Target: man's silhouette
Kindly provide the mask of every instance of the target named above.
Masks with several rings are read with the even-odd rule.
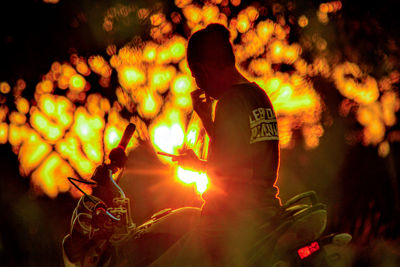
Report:
[[[279,165],[279,141],[276,116],[271,103],[265,92],[257,85],[248,81],[236,68],[234,55],[228,29],[221,24],[212,24],[193,34],[189,40],[187,50],[187,62],[199,89],[192,93],[193,108],[199,116],[211,140],[208,161],[202,161],[190,150],[175,158],[179,165],[205,170],[210,178],[210,186],[203,196],[205,203],[202,208],[201,222],[197,228],[156,262],[157,266],[166,265],[181,265],[202,266],[206,265],[243,266],[248,265],[250,256],[259,236],[267,233],[269,219],[273,216],[280,205],[275,184]],[[211,97],[217,101],[214,120],[212,116]],[[259,230],[264,227],[265,232]]]

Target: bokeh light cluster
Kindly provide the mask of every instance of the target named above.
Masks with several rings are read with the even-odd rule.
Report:
[[[1,98],[0,115],[0,143],[10,143],[20,160],[20,171],[23,175],[30,176],[33,184],[50,197],[55,197],[60,192],[70,191],[74,195],[80,194],[68,185],[67,176],[90,178],[96,166],[102,163],[110,150],[117,145],[126,125],[130,122],[137,124],[137,130],[128,148],[133,150],[140,140],[150,140],[155,150],[178,155],[180,149],[187,148],[193,149],[200,158],[206,159],[209,140],[198,117],[192,111],[190,92],[197,88],[190,74],[185,57],[188,36],[211,23],[221,23],[230,30],[238,67],[248,79],[257,83],[268,93],[277,114],[281,148],[289,149],[295,145],[294,131],[301,132],[305,147],[311,149],[317,147],[325,127],[321,119],[325,104],[312,82],[313,77],[320,76],[332,81],[344,98],[339,108],[340,115],[347,116],[353,111],[357,120],[363,127],[361,141],[366,145],[377,145],[381,157],[389,153],[387,129],[397,123],[395,114],[400,108],[399,96],[393,85],[399,81],[399,72],[393,72],[379,80],[369,75],[353,62],[337,62],[333,64],[327,53],[327,41],[319,36],[298,43],[291,41],[291,32],[295,29],[307,29],[313,19],[302,13],[296,18],[287,18],[282,15],[285,7],[274,3],[269,11],[256,3],[247,5],[239,0],[214,0],[203,3],[189,0],[175,0],[176,10],[169,14],[144,8],[121,6],[106,13],[103,26],[105,31],[113,30],[113,18],[134,13],[142,20],[148,20],[150,27],[149,40],[123,46],[109,45],[106,50],[106,55],[93,55],[86,58],[73,53],[67,62],[53,62],[49,71],[36,86],[33,98],[24,98],[25,83],[22,79],[11,85],[4,80],[0,85]],[[176,167],[169,157],[159,156],[161,161],[174,167],[178,178],[185,183],[195,183],[200,194],[206,190],[208,182],[207,175]],[[341,1],[322,3],[316,13],[317,20],[323,25],[328,23],[330,14],[334,14],[342,9]],[[306,59],[302,52],[313,45],[320,53],[312,60]],[[100,92],[110,87],[116,95],[113,99]],[[13,104],[6,102],[12,94]],[[180,27],[184,28],[183,32],[176,31]],[[283,65],[290,69],[284,72]]]

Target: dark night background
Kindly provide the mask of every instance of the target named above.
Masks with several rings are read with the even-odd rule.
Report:
[[[323,203],[328,203],[328,231],[347,231],[353,234],[355,251],[359,256],[354,265],[361,266],[385,266],[384,258],[395,257],[399,265],[400,248],[397,241],[399,233],[400,146],[399,141],[391,143],[389,156],[380,158],[376,147],[346,142],[346,134],[359,128],[354,118],[339,116],[337,109],[342,97],[333,85],[321,79],[315,79],[314,86],[322,95],[333,123],[327,127],[318,147],[312,150],[304,149],[299,135],[297,144],[293,149],[281,151],[281,169],[279,182],[282,201],[306,190],[316,190]],[[1,2],[0,31],[0,80],[13,84],[20,77],[27,82],[27,92],[33,93],[35,85],[48,70],[52,62],[67,60],[72,50],[83,56],[105,53],[106,45],[113,43],[120,47],[135,35],[145,34],[148,26],[134,21],[129,26],[121,25],[121,30],[114,34],[106,33],[102,28],[104,10],[118,3],[131,3],[127,1],[92,1],[62,0],[56,4],[47,4],[40,1],[27,0]],[[18,158],[12,151],[10,144],[0,145],[1,162],[0,195],[0,266],[61,266],[61,239],[68,232],[71,214],[77,201],[68,194],[60,194],[56,199],[35,195],[30,186],[29,178],[21,177],[18,171]],[[386,40],[391,39],[400,46],[397,1],[352,1],[345,1],[329,44],[332,50],[341,51],[341,58],[376,65],[372,73],[379,77],[381,60],[379,51],[385,51]],[[123,178],[122,185],[135,204],[132,209],[135,222],[140,223],[158,210],[168,207],[177,207],[183,204],[200,204],[194,197],[193,188],[170,182],[159,182],[167,179],[167,169],[160,164],[148,144],[144,144],[129,155],[127,175]],[[295,1],[299,14],[307,14],[307,10],[316,10],[321,1]],[[135,1],[136,5],[142,7],[155,5],[156,1]],[[169,186],[178,187],[179,196],[166,193]],[[399,63],[400,55],[397,49],[391,53]],[[157,174],[136,170],[161,169]],[[166,10],[172,8],[171,3],[163,5]],[[399,123],[390,130],[400,130]],[[374,255],[373,251],[378,251],[379,255]]]

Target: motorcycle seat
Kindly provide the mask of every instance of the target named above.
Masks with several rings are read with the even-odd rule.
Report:
[[[326,205],[319,202],[315,192],[313,191],[310,191],[297,195],[286,202],[281,208],[281,212],[280,216],[281,224],[289,224],[288,230],[280,237],[278,243],[285,245],[289,245],[298,244],[311,241],[321,236],[326,227],[327,217]],[[311,204],[298,204],[298,202],[308,199],[310,200]]]

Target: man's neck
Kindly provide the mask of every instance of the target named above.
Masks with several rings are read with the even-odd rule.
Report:
[[[237,67],[233,66],[232,67],[228,67],[221,71],[221,77],[225,77],[221,80],[220,88],[223,89],[220,91],[220,95],[221,95],[228,90],[233,86],[239,84],[246,83],[250,82],[235,68]]]

